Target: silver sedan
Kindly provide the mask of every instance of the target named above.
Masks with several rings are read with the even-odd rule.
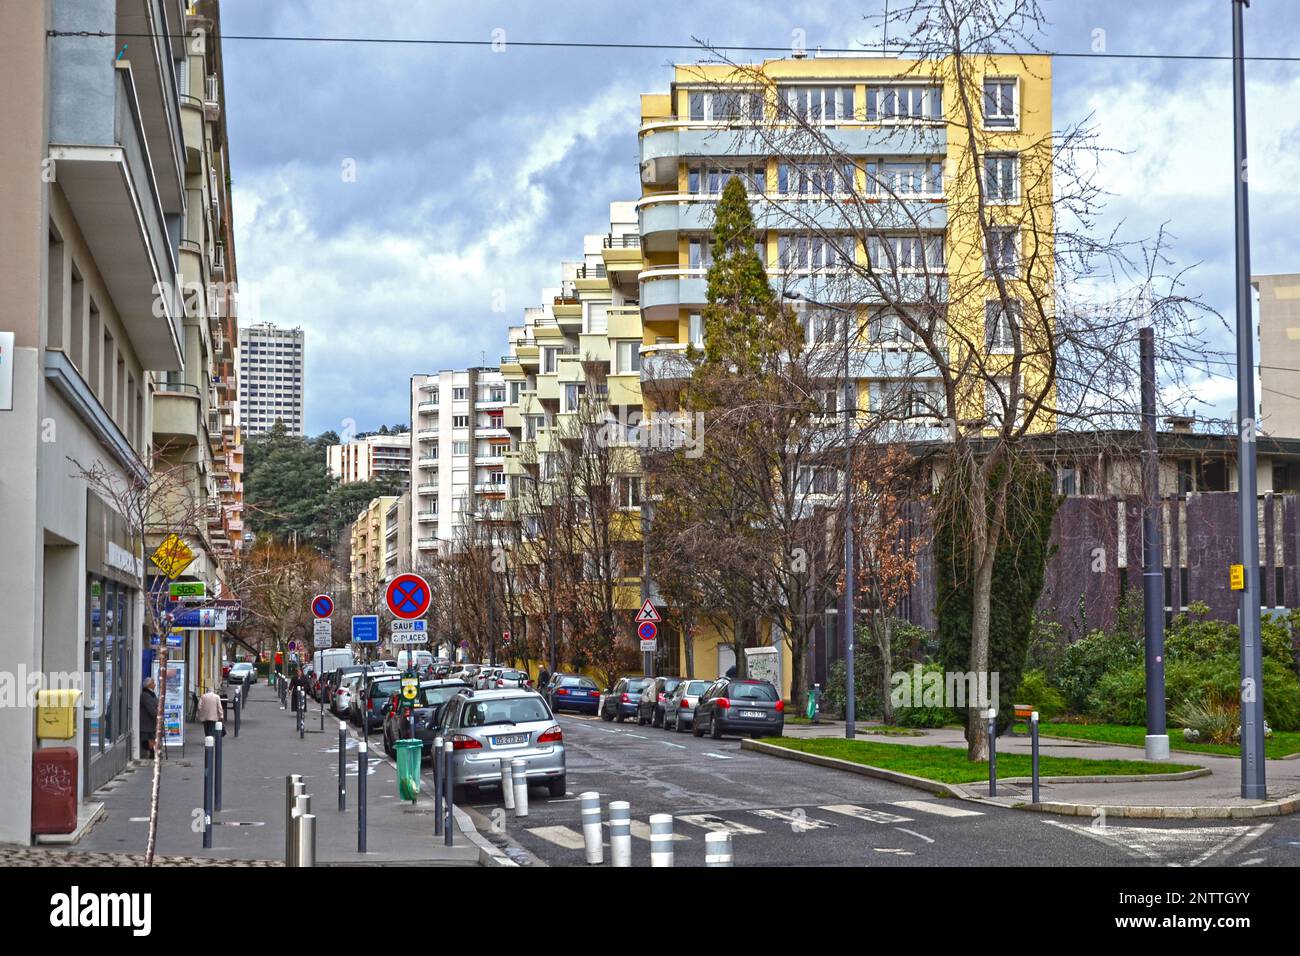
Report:
[[[529,690],[505,689],[462,692],[444,705],[440,721],[441,736],[452,743],[453,783],[458,788],[499,784],[502,762],[523,759],[526,763],[526,775],[529,783],[545,783],[552,797],[564,797],[566,784],[566,766],[563,734],[550,709],[540,695]]]
[[[706,680],[685,680],[678,684],[664,706],[663,729],[682,733],[694,724],[695,709],[699,698],[713,682]]]

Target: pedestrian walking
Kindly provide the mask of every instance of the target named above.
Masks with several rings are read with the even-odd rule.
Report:
[[[223,719],[223,710],[219,696],[209,687],[199,699],[197,710],[197,718],[203,722],[205,736],[214,736],[216,728],[215,724]]]
[[[139,704],[140,710],[140,731],[141,756],[151,759],[154,755],[156,732],[156,722],[158,714],[158,699],[154,689],[155,683],[152,678],[147,678],[142,687]]]
[[[539,671],[537,682],[537,688],[539,692],[544,692],[549,683],[551,675],[546,665],[542,665]]]

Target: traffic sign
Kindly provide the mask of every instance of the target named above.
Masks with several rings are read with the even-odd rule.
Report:
[[[328,618],[319,618],[314,621],[313,634],[313,644],[316,649],[328,648],[332,646],[332,621]]]
[[[151,556],[151,560],[168,579],[175,579],[195,560],[195,554],[177,534],[170,534],[159,546]]]
[[[635,619],[637,623],[648,622],[659,623],[662,619],[651,600],[647,598],[641,607]]]
[[[657,627],[655,623],[650,621],[646,621],[639,624],[637,631],[641,640],[646,641],[653,641],[657,636]]]
[[[356,643],[378,643],[379,638],[378,615],[355,615],[351,617],[352,631],[352,641]]]
[[[655,652],[657,647],[656,641],[652,639],[640,641],[640,650],[643,652]]]
[[[317,618],[330,618],[334,609],[334,603],[331,597],[326,594],[318,594],[312,599],[311,608],[313,615]]]
[[[405,573],[397,576],[388,586],[385,597],[388,608],[398,619],[409,620],[422,617],[428,610],[431,602],[431,593],[427,581],[421,576],[411,573]]]
[[[391,625],[391,643],[395,645],[428,644],[427,621],[422,620],[401,620],[393,621]]]
[[[1230,589],[1235,591],[1240,590],[1244,590],[1245,586],[1244,569],[1244,565],[1238,564],[1232,564],[1230,567]]]

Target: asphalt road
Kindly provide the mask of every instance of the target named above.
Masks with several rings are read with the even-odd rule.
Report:
[[[584,865],[578,794],[593,789],[608,800],[629,800],[633,818],[632,865],[649,865],[648,817],[656,812],[674,815],[678,865],[702,865],[708,829],[731,829],[736,865],[936,866],[1003,866],[1300,865],[1300,820],[1292,816],[1268,822],[1128,821],[1093,822],[976,805],[937,797],[899,785],[743,751],[737,739],[713,740],[565,714],[560,720],[565,735],[569,792],[561,799],[549,799],[541,788],[531,789],[529,817],[521,819],[501,809],[499,789],[486,789],[469,799],[481,831],[521,864]]]

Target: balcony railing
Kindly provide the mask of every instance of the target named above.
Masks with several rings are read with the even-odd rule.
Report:
[[[607,271],[604,263],[592,265],[583,264],[577,269],[576,277],[580,279],[599,278],[607,278]]]
[[[621,236],[606,235],[603,241],[603,248],[639,248],[641,244],[641,238],[639,234],[629,234]]]

